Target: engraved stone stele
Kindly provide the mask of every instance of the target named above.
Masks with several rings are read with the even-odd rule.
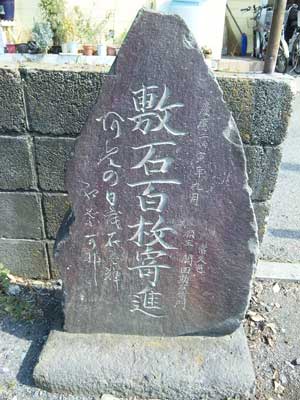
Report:
[[[107,392],[123,398],[150,398],[186,400],[235,398],[249,399],[254,396],[255,378],[245,335],[240,324],[248,304],[253,269],[256,261],[257,243],[256,225],[249,195],[243,149],[237,128],[223,100],[221,92],[184,22],[180,18],[142,10],[135,19],[110,73],[105,80],[97,103],[92,111],[77,143],[74,157],[68,168],[66,180],[72,207],[59,232],[56,245],[56,258],[61,268],[64,292],[65,332],[51,332],[34,372],[35,383],[46,390],[98,396]]]
[[[239,327],[248,304],[251,281],[256,260],[257,244],[256,226],[247,183],[244,152],[236,125],[222,98],[222,93],[186,25],[179,17],[163,15],[142,10],[137,16],[109,74],[104,81],[100,95],[83,129],[76,146],[75,154],[68,167],[66,181],[72,207],[60,230],[56,246],[56,258],[61,268],[64,292],[65,331],[72,333],[105,333],[168,336],[193,335],[223,335],[232,333]]]

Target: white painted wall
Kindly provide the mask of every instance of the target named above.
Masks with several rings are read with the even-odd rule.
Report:
[[[200,47],[204,46],[210,48],[212,51],[212,58],[216,60],[220,59],[222,51],[225,18],[226,0],[204,0],[200,0],[198,5],[191,3],[190,5],[186,4],[176,3],[171,0],[161,3],[160,7],[162,11],[178,14],[184,19],[191,30]]]

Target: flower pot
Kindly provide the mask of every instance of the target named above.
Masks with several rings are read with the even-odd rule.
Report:
[[[2,18],[5,20],[14,20],[15,5],[15,1],[13,0],[0,0],[0,5],[3,5],[5,14]]]
[[[63,43],[61,44],[62,52],[63,53],[68,53],[68,43]]]
[[[16,53],[16,45],[14,44],[8,44],[6,45],[7,53],[11,54]]]
[[[106,56],[107,54],[107,46],[102,44],[98,44],[97,47],[97,52],[98,56]]]
[[[60,45],[56,45],[52,46],[49,50],[49,53],[52,54],[58,54],[62,52],[62,49]]]
[[[19,53],[23,54],[28,53],[28,47],[27,43],[21,43],[16,45],[16,49],[17,53]]]
[[[116,56],[116,48],[112,46],[107,46],[107,55],[110,56]]]
[[[92,56],[93,54],[93,46],[91,45],[83,45],[83,54],[86,56]]]
[[[76,42],[68,42],[67,47],[67,52],[73,54],[77,54],[78,52],[78,43]]]

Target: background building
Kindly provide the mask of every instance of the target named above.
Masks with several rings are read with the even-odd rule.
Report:
[[[160,8],[168,0],[84,0],[67,0],[68,6],[70,10],[75,6],[79,6],[95,20],[104,18],[108,11],[112,11],[112,17],[110,23],[110,29],[118,36],[128,29],[131,23],[139,9],[144,6],[154,8]],[[16,6],[14,35],[16,43],[25,42],[30,39],[34,21],[41,21],[41,12],[39,6],[39,0],[15,0],[15,8]],[[242,31],[246,33],[248,37],[248,53],[252,53],[252,40],[253,12],[242,12],[241,9],[251,5],[258,5],[265,0],[227,0],[227,3],[232,11]],[[226,23],[224,35],[224,52],[230,55],[237,55],[239,51],[240,35],[230,15],[226,11]],[[206,3],[212,2],[213,4],[211,15],[211,21],[207,21],[207,26],[211,31],[210,36],[224,28],[216,16],[218,12],[218,2],[210,0],[206,0]],[[200,3],[205,1],[199,0]]]

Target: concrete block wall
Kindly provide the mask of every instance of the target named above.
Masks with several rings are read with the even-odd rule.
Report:
[[[71,157],[77,137],[101,89],[105,74],[100,72],[100,68],[86,69],[63,67],[53,69],[23,66],[18,68],[0,67],[0,263],[4,264],[13,274],[33,278],[58,278],[59,274],[52,255],[55,236],[63,217],[69,206],[68,198],[64,184],[64,176],[67,160]],[[237,76],[220,74],[217,79],[224,92],[224,96],[237,122],[245,147],[250,185],[253,191],[252,198],[262,238],[281,159],[281,145],[286,135],[289,116],[291,111],[292,92],[288,81],[276,78],[267,79],[256,76]]]

